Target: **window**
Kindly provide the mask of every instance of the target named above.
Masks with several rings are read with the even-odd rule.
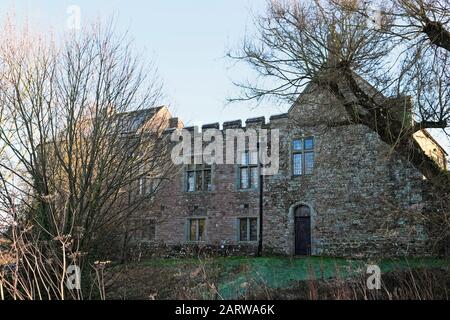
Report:
[[[139,189],[138,191],[140,196],[150,195],[156,192],[161,184],[161,180],[159,179],[152,178],[148,177],[141,177],[139,180]]]
[[[134,225],[132,226],[133,238],[138,241],[151,241],[155,240],[156,229],[155,225],[155,221],[152,219],[135,219],[134,221]]]
[[[194,218],[188,220],[188,240],[192,242],[198,242],[205,241],[205,231],[206,219],[204,218]]]
[[[292,159],[293,175],[298,176],[306,174],[312,174],[314,167],[314,138],[310,137],[309,138],[297,139],[293,140],[292,145]]]
[[[211,166],[209,165],[189,165],[187,168],[187,179],[186,190],[187,192],[204,191],[212,191]]]
[[[238,219],[239,228],[238,233],[238,239],[240,242],[257,241],[258,239],[258,219],[256,218],[242,218]]]
[[[239,169],[239,189],[258,189],[259,178],[258,157],[258,151],[244,151],[241,155],[241,163]]]

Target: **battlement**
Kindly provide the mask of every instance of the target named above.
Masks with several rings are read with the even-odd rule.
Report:
[[[242,120],[236,120],[232,121],[228,121],[223,123],[223,130],[232,129],[238,129],[242,128]]]
[[[215,129],[220,129],[220,124],[217,122],[218,123],[206,124],[202,126],[202,130]]]
[[[248,128],[254,129],[263,128],[269,128],[271,124],[276,124],[277,122],[286,120],[289,114],[285,113],[271,116],[269,122],[266,122],[266,118],[264,116],[252,118],[245,120],[245,125],[243,125],[243,121],[239,119],[230,121],[223,122],[222,127],[219,122],[202,125],[201,128],[198,126],[192,126],[184,127],[183,129],[193,132],[198,132],[207,130],[212,129],[221,130],[225,131],[231,129],[242,129],[244,130]],[[166,132],[171,133],[175,129],[171,128],[166,130]]]

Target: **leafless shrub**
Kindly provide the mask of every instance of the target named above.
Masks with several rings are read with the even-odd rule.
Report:
[[[449,99],[450,95],[449,74],[450,52],[447,47],[449,32],[447,28],[450,9],[446,1],[393,1],[393,5],[363,1],[320,0],[321,1],[268,1],[266,13],[255,18],[256,34],[248,34],[239,49],[229,52],[229,57],[248,66],[255,71],[255,78],[242,82],[236,82],[242,93],[229,101],[274,99],[280,101],[296,102],[300,93],[309,85],[333,94],[336,100],[328,108],[344,107],[348,116],[347,120],[338,119],[333,123],[323,123],[331,126],[354,124],[363,124],[377,132],[382,140],[413,163],[423,174],[437,185],[449,187],[449,179],[435,163],[425,155],[412,137],[415,132],[428,128],[447,129],[450,115]],[[375,26],[369,23],[374,8],[380,12]],[[440,30],[433,36],[427,30],[435,26]]]
[[[92,25],[79,34],[56,40],[17,30],[13,25],[6,24],[0,47],[0,202],[1,236],[10,241],[9,254],[14,259],[14,270],[1,277],[2,285],[14,299],[83,299],[81,292],[68,292],[65,288],[67,267],[72,264],[78,265],[87,274],[89,265],[95,260],[108,260],[105,254],[115,241],[120,242],[128,231],[125,222],[135,215],[142,203],[152,201],[159,187],[173,171],[167,150],[170,146],[163,132],[168,124],[168,115],[163,112],[151,119],[146,118],[148,108],[156,106],[162,96],[162,84],[153,65],[145,63],[134,51],[132,44],[126,37],[118,34],[111,25]],[[161,182],[149,192],[139,193],[141,178],[156,179]],[[103,271],[96,266],[93,280],[100,289],[100,299],[106,297],[103,287]]]
[[[293,119],[299,127],[311,125],[326,129],[360,123],[373,130],[395,153],[408,160],[424,175],[432,186],[435,198],[440,203],[439,208],[426,203],[435,210],[427,210],[420,218],[431,228],[436,248],[443,245],[448,247],[450,206],[449,201],[450,175],[424,152],[414,137],[416,133],[428,128],[440,129],[447,134],[450,116],[450,31],[448,27],[450,19],[450,9],[448,1],[432,0],[397,0],[389,2],[381,1],[338,0],[288,1],[267,1],[267,12],[255,17],[256,33],[247,35],[237,50],[230,51],[228,55],[232,60],[250,67],[254,72],[255,77],[249,80],[236,82],[241,94],[228,99],[232,102],[247,100],[261,101],[265,99],[300,104],[317,103],[309,100],[306,93],[299,102],[299,94],[307,88],[315,88],[319,92],[331,93],[333,100],[321,107],[346,111],[331,119],[318,117],[313,124],[306,124],[300,119]]]
[[[382,276],[382,285],[380,290],[370,290],[367,288],[365,275],[353,277],[346,279],[339,277],[328,279],[312,279],[293,283],[292,286],[283,288],[268,288],[254,287],[255,290],[248,291],[243,297],[245,299],[296,300],[434,300],[449,299],[449,295],[448,288],[450,284],[450,280],[447,269],[411,269],[408,270],[388,272]]]

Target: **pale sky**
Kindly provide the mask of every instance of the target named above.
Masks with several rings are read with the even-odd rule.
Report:
[[[5,13],[14,9],[17,19],[27,19],[29,24],[33,29],[46,31],[51,30],[57,34],[61,34],[67,29],[68,9],[72,4],[81,8],[81,24],[88,23],[100,17],[106,19],[115,15],[119,31],[128,30],[135,42],[136,47],[145,51],[149,58],[154,60],[164,81],[167,98],[165,102],[170,108],[173,114],[180,117],[188,125],[202,124],[262,116],[267,116],[286,112],[290,105],[271,105],[267,103],[258,107],[253,103],[226,104],[226,98],[238,93],[231,80],[244,80],[250,71],[232,67],[232,63],[224,56],[228,49],[237,47],[247,31],[252,31],[252,13],[264,12],[266,0],[92,0],[0,0],[0,12]],[[450,154],[450,144],[448,140],[433,133]]]

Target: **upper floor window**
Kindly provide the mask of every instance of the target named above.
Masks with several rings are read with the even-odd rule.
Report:
[[[306,174],[312,174],[314,167],[314,138],[308,137],[309,138],[294,139],[292,143],[292,153],[293,175],[298,176]]]
[[[150,195],[156,192],[159,188],[161,183],[160,179],[144,176],[139,179],[139,187],[138,191],[140,196],[143,196]]]
[[[241,153],[241,163],[239,169],[239,189],[257,189],[259,180],[258,155],[258,151],[245,151]]]
[[[212,175],[211,177],[212,170],[210,165],[203,164],[201,165],[188,165],[187,172],[187,183],[186,190],[187,192],[206,191],[212,191]]]

